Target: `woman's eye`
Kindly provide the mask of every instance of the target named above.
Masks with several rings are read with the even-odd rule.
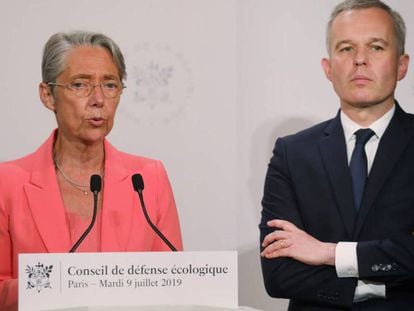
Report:
[[[71,84],[71,88],[78,89],[83,89],[88,87],[89,86],[85,83],[81,82],[74,82],[72,83]]]
[[[103,86],[107,89],[118,89],[118,84],[114,82],[106,82],[108,83],[104,83]]]

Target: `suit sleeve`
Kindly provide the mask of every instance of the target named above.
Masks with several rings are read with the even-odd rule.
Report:
[[[387,298],[391,298],[398,292],[410,294],[414,293],[414,161],[414,123],[413,115],[404,113],[397,104],[395,113],[380,141],[366,187],[366,194],[372,202],[369,208],[369,212],[365,217],[357,247],[357,254],[359,278],[375,282],[380,282],[386,285]]]
[[[261,259],[265,287],[269,295],[273,297],[293,299],[306,302],[311,302],[322,306],[343,307],[350,307],[353,301],[354,293],[357,282],[357,278],[338,278],[334,266],[310,266],[290,258]],[[278,139],[266,174],[264,190],[262,216],[260,226],[260,243],[273,229],[265,225],[268,221],[276,218],[290,221],[300,228],[306,231],[301,213],[302,206],[299,206],[298,200],[289,170],[286,147],[284,139]]]
[[[376,282],[380,282],[386,284],[387,296],[391,299],[394,289],[405,288],[414,291],[414,237],[411,233],[404,236],[400,234],[390,238],[382,240],[367,241],[359,242],[357,246],[357,254],[359,274],[360,278]]]
[[[178,250],[183,250],[183,246],[180,227],[179,218],[171,186],[165,168],[161,162],[157,161],[156,163],[157,185],[157,226],[158,228],[163,234],[174,246]],[[170,251],[169,247],[160,239],[156,239],[154,250]]]

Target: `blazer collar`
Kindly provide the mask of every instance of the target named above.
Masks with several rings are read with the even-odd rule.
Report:
[[[28,183],[24,186],[29,207],[32,212],[32,216],[37,226],[38,230],[46,248],[47,252],[68,252],[71,246],[69,231],[68,231],[63,203],[57,181],[54,164],[52,158],[52,148],[56,130],[49,137],[38,149],[33,155],[33,165],[30,179]]]
[[[29,182],[24,186],[29,207],[47,251],[48,252],[68,252],[72,246],[63,203],[57,181],[52,155],[52,150],[56,129],[33,155],[33,166]],[[136,207],[136,200],[130,179],[126,168],[123,163],[121,153],[105,140],[104,144],[105,150],[105,173],[103,191],[103,198],[101,244],[101,250],[107,251],[125,250],[132,227],[130,209]]]
[[[138,208],[137,195],[133,190],[131,178],[126,168],[122,157],[122,153],[113,147],[109,142],[105,141],[105,172],[103,192],[102,226],[101,239],[101,249],[106,252],[115,251],[126,251],[133,226],[131,215],[138,213]]]

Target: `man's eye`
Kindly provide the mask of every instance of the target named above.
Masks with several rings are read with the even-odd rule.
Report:
[[[340,48],[340,50],[338,51],[343,52],[348,52],[352,50],[352,47],[351,46],[348,46]]]
[[[377,51],[381,51],[385,49],[381,46],[377,45],[374,45],[370,48],[372,48],[372,50]]]

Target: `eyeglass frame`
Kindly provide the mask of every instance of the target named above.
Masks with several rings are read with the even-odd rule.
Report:
[[[120,83],[120,88],[118,94],[117,94],[113,97],[108,97],[105,93],[104,88],[103,88],[105,83],[94,84],[92,83],[82,82],[82,84],[88,85],[88,89],[89,87],[90,89],[89,93],[85,96],[81,96],[77,94],[75,89],[73,89],[73,85],[70,83],[63,84],[61,83],[51,82],[47,82],[46,85],[53,87],[53,86],[57,86],[64,87],[70,91],[73,92],[76,97],[81,98],[85,98],[89,97],[97,86],[99,86],[105,98],[113,99],[118,97],[120,96],[122,92],[126,87],[123,83]]]

